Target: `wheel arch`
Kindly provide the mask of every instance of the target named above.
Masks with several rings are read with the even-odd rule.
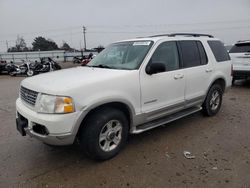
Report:
[[[80,123],[79,127],[77,128],[77,132],[76,136],[78,137],[79,136],[79,132],[85,127],[84,124],[84,123],[91,114],[95,113],[98,109],[103,108],[112,108],[117,109],[123,112],[127,118],[129,123],[129,130],[132,127],[133,123],[133,117],[135,113],[134,109],[128,104],[123,101],[109,101],[111,102],[100,103],[102,104],[97,104],[93,105],[86,110],[87,112],[81,120]]]
[[[221,87],[224,94],[226,87],[226,79],[223,77],[217,77],[217,78],[213,80],[213,83],[212,81],[209,87],[208,86],[207,94],[208,92],[213,85],[215,84],[219,84]]]
[[[219,84],[222,88],[223,94],[225,92],[226,88],[226,79],[223,77],[218,77],[214,79],[209,86],[205,94],[205,96],[203,102],[206,100],[208,93],[211,87],[215,84]]]

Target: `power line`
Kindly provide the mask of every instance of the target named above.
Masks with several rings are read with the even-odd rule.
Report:
[[[96,30],[89,30],[88,33],[91,34],[131,34],[146,33],[165,32],[172,32],[175,30],[171,29],[168,29],[164,30],[152,30],[142,31],[136,30],[138,31],[133,30],[123,31],[118,31],[112,30],[114,31]],[[250,25],[246,25],[248,26],[244,26],[226,27],[207,28],[198,28],[184,29],[187,31],[214,31],[227,30],[242,29],[246,29],[250,28]],[[54,38],[66,36],[76,35],[80,35],[82,32],[78,31],[80,32],[73,32],[56,35],[45,35],[46,38]],[[34,38],[26,38],[24,37],[25,40],[34,40]],[[14,42],[17,40],[12,39],[11,40],[7,40],[9,42]],[[6,43],[6,40],[2,40],[1,39],[0,43]],[[86,35],[86,28],[85,26],[85,31],[83,28],[83,33],[85,32],[85,33]],[[85,39],[86,39],[86,37],[85,35]]]
[[[250,22],[250,19],[240,19],[238,20],[231,20],[217,21],[199,22],[182,23],[158,24],[144,24],[126,25],[87,25],[89,29],[90,28],[135,28],[154,27],[165,27],[176,26],[195,25],[214,24],[218,24],[235,23]],[[80,25],[78,26],[65,27],[61,28],[51,29],[36,31],[19,33],[19,35],[29,35],[45,33],[49,33],[57,31],[79,30],[81,26]],[[13,34],[7,33],[9,34],[1,34],[0,36],[12,36],[17,34],[11,33]]]

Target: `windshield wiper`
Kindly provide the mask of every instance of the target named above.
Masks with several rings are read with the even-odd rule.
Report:
[[[91,67],[104,68],[112,69],[111,68],[111,67],[107,65],[101,64],[97,65],[87,65],[85,66]]]

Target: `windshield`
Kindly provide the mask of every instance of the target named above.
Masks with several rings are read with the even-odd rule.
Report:
[[[142,62],[153,43],[152,41],[131,41],[127,42],[123,42],[112,44],[109,46],[93,59],[87,66],[99,67],[101,68],[122,69],[133,70],[139,68]]]
[[[229,52],[230,53],[243,53],[250,52],[250,43],[240,43],[235,45],[234,45]]]

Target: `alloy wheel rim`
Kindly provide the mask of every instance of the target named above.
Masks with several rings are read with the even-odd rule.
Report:
[[[28,76],[32,76],[33,74],[33,72],[34,71],[30,70],[27,72]]]
[[[122,136],[122,127],[121,123],[117,120],[110,120],[109,122],[104,125],[99,135],[99,145],[102,150],[106,152],[109,152],[117,148],[118,145],[120,144]]]
[[[217,110],[220,104],[220,100],[221,101],[219,92],[216,90],[212,93],[212,96],[210,102],[210,106],[213,111]]]

